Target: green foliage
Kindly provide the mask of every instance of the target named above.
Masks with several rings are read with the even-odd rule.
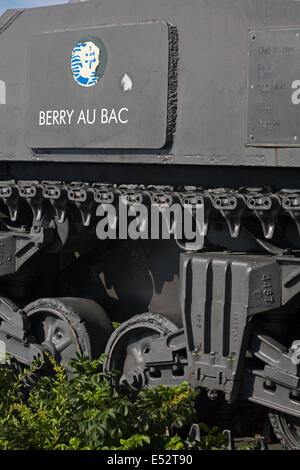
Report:
[[[248,442],[243,444],[236,448],[238,449],[235,450],[248,450],[246,451],[252,450],[256,450],[256,442]]]
[[[213,428],[209,428],[206,424],[202,423],[199,424],[200,428],[203,432],[202,431],[201,448],[204,450],[217,450],[224,449],[224,439],[225,441],[224,435],[219,433],[217,428],[215,425]]]
[[[104,373],[102,368],[104,357],[92,362],[85,358],[79,356],[71,362],[74,378],[67,380],[64,367],[56,362],[49,356],[54,372],[53,377],[42,377],[26,399],[20,392],[25,375],[12,378],[12,373],[6,368],[0,369],[0,450],[23,450],[27,449],[44,450],[129,450],[137,449],[178,450],[198,448],[199,442],[187,443],[178,435],[170,435],[169,430],[175,426],[179,428],[195,420],[194,408],[195,392],[191,391],[187,383],[172,388],[161,386],[141,392],[133,402],[110,385],[110,381],[117,373]],[[200,443],[204,449],[223,448],[222,443],[223,436],[217,432],[216,427],[212,430],[202,425],[202,429],[205,433]],[[32,374],[39,365],[35,365],[27,374]]]

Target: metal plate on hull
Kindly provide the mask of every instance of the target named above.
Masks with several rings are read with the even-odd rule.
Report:
[[[32,43],[30,56],[30,97],[29,122],[26,143],[30,148],[144,148],[159,149],[165,145],[167,132],[168,82],[169,48],[168,39],[168,24],[161,22],[101,27],[47,33],[34,36]]]
[[[251,146],[272,146],[279,147],[300,146],[300,25],[299,28],[284,28],[249,31],[249,70],[248,93],[248,130],[247,143]]]

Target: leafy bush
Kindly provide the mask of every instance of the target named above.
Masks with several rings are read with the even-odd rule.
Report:
[[[57,363],[49,356],[54,372],[53,377],[42,377],[26,398],[22,392],[25,375],[12,378],[12,373],[6,368],[0,369],[0,450],[27,449],[44,450],[130,450],[139,448],[157,450],[176,450],[199,447],[199,442],[188,443],[179,436],[168,432],[173,427],[181,428],[186,423],[192,423],[195,419],[194,402],[196,393],[191,390],[187,383],[174,387],[159,386],[155,389],[147,389],[139,394],[135,400],[130,400],[127,396],[120,393],[109,384],[115,373],[103,373],[102,368],[104,357],[91,362],[87,358],[79,357],[71,362],[73,378],[67,381],[64,366]],[[205,434],[201,439],[201,447],[207,449],[222,448],[223,437],[215,428],[211,430],[202,425]],[[24,374],[30,376],[36,372],[34,368]]]

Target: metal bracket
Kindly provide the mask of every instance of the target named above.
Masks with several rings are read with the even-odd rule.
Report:
[[[50,183],[46,182],[43,182],[43,197],[50,201],[54,209],[59,223],[62,224],[66,221],[66,214],[68,203],[68,191],[61,182],[54,182]]]
[[[22,310],[17,307],[13,302],[6,298],[0,297],[0,339],[5,345],[5,351],[8,356],[12,357],[21,363],[28,366],[35,360],[44,360],[44,350],[43,346],[29,342],[30,330],[31,324],[29,319]]]
[[[271,239],[274,233],[277,217],[281,209],[280,198],[276,195],[255,194],[247,198],[247,207],[252,210],[260,222],[263,230],[264,236],[267,239]]]
[[[6,334],[14,337],[18,339],[23,340],[27,331],[29,330],[30,325],[30,321],[20,309],[12,302],[8,299],[2,297],[0,300],[0,331]]]
[[[299,417],[300,415],[300,401],[299,393],[297,390],[293,390],[279,383],[273,384],[266,380],[262,371],[253,371],[245,374],[244,378],[243,397],[248,400],[258,403],[269,408],[278,410],[284,413],[290,414]]]
[[[291,374],[294,376],[298,376],[299,368],[297,364],[293,363],[292,355],[286,348],[276,341],[270,337],[266,335],[260,333],[256,331],[252,331],[252,338],[250,343],[249,350],[254,355],[272,368],[278,371],[282,371],[286,373]]]
[[[282,197],[282,207],[287,211],[290,216],[294,221],[297,227],[299,235],[300,235],[300,193],[299,191],[291,194],[287,194],[283,196]]]
[[[79,185],[75,185],[68,190],[68,196],[69,200],[75,202],[75,203],[79,210],[82,218],[82,222],[85,227],[87,227],[90,225],[92,216],[93,215],[96,204],[94,197],[94,193],[93,190],[85,185],[77,184]]]
[[[5,232],[0,232],[0,276],[12,274],[18,270],[24,263],[43,247],[50,244],[54,240],[55,230],[51,228],[45,228],[34,225],[29,233],[24,230],[13,230]]]
[[[229,195],[226,193],[222,193],[214,195],[213,202],[214,208],[218,210],[222,216],[226,221],[232,238],[237,238],[240,232],[241,220],[246,208],[245,200],[242,195],[236,194]]]
[[[32,211],[35,223],[39,223],[42,219],[46,201],[43,195],[43,189],[41,185],[36,181],[28,182],[24,182],[20,181],[18,184],[18,188],[20,197],[25,198],[29,205]]]
[[[14,180],[10,182],[5,182],[1,183],[0,188],[0,197],[6,205],[8,208],[11,220],[14,222],[17,220],[19,203],[19,193],[15,185],[15,184]]]

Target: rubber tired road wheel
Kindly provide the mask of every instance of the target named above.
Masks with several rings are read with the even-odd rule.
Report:
[[[103,368],[107,371],[119,371],[121,374],[113,384],[120,386],[123,390],[131,393],[135,393],[143,389],[146,386],[144,372],[145,356],[150,350],[153,345],[151,340],[175,331],[179,328],[167,318],[159,314],[145,313],[133,317],[119,326],[115,331],[108,342],[105,351],[106,357]]]
[[[28,305],[24,310],[31,321],[32,333],[38,343],[44,345],[49,352],[61,363],[65,366],[69,363],[71,359],[76,357],[77,351],[93,360],[97,358],[104,352],[106,344],[113,330],[112,324],[103,309],[95,302],[89,299],[69,298],[47,298],[40,299]],[[67,373],[70,372],[67,366]]]
[[[269,413],[269,418],[275,434],[280,441],[286,449],[293,450],[300,450],[300,418],[273,410],[273,411]]]

